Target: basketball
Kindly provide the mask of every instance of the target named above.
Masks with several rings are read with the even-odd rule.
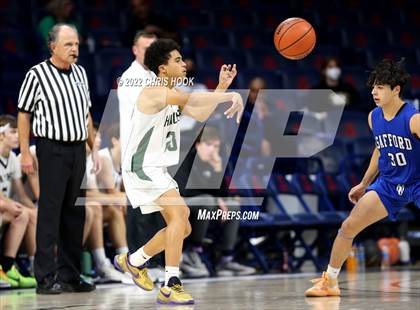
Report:
[[[279,53],[286,58],[293,60],[298,60],[307,56],[313,49],[316,43],[316,34],[312,25],[302,18],[289,18],[279,24],[274,33],[274,45]]]

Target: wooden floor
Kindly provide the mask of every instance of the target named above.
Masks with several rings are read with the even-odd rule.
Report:
[[[55,296],[36,295],[34,290],[16,290],[0,291],[0,309],[102,309],[106,310],[117,309],[207,309],[215,310],[220,309],[226,310],[235,309],[318,309],[322,310],[349,309],[391,309],[395,310],[414,309],[420,309],[420,271],[390,271],[359,274],[343,274],[340,278],[340,286],[342,290],[342,296],[334,298],[305,298],[302,293],[311,284],[307,281],[313,278],[314,274],[280,275],[256,276],[250,277],[194,280],[185,282],[185,289],[194,296],[197,303],[193,306],[158,306],[155,302],[157,291],[145,292],[133,285],[102,285],[93,293],[68,293]]]

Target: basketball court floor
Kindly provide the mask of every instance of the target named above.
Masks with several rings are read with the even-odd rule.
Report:
[[[133,285],[102,285],[93,293],[68,293],[55,296],[36,295],[34,290],[12,290],[0,292],[0,309],[39,309],[101,309],[105,310],[122,309],[209,309],[213,310],[220,309],[226,310],[235,309],[320,309],[324,310],[347,309],[379,309],[383,310],[390,309],[420,309],[420,270],[415,271],[398,271],[372,272],[356,274],[342,274],[340,278],[342,297],[320,298],[304,298],[303,291],[310,286],[309,281],[315,274],[273,275],[232,278],[220,278],[185,281],[185,287],[195,298],[196,302],[195,306],[160,306],[155,303],[157,291],[145,292]]]

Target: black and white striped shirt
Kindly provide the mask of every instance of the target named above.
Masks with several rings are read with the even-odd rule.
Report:
[[[70,142],[86,140],[88,136],[87,123],[89,109],[91,105],[87,76],[84,68],[73,63],[68,70],[56,68],[49,59],[33,67],[29,70],[21,87],[19,95],[18,108],[21,111],[33,114],[32,129],[35,136],[60,141]]]

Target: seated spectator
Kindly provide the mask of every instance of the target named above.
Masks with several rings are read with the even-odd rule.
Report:
[[[37,29],[45,43],[44,46],[48,46],[47,42],[49,33],[55,24],[60,23],[65,23],[70,24],[76,27],[80,34],[80,27],[75,20],[73,16],[74,4],[72,0],[50,0],[47,5],[46,8],[48,15],[44,16],[38,24]]]
[[[27,251],[31,262],[32,270],[35,252],[36,212],[35,206],[25,193],[21,180],[21,173],[19,161],[16,154],[11,150],[18,147],[18,135],[16,118],[9,115],[4,115],[0,117],[0,219],[2,219],[4,224],[10,224],[4,236],[3,249],[0,259],[1,270],[0,275],[1,280],[8,283],[13,287],[27,288],[36,286],[35,278],[22,276],[15,266],[16,255],[23,239],[25,240]],[[19,202],[14,200],[14,193]]]
[[[99,151],[99,156],[102,163],[102,169],[97,176],[90,171],[93,166],[89,149],[87,149],[87,162],[86,166],[87,178],[87,190],[86,195],[88,199],[87,207],[94,211],[94,219],[91,233],[88,238],[94,261],[97,273],[104,279],[120,282],[132,281],[122,273],[117,271],[106,256],[105,252],[103,227],[104,223],[108,224],[109,236],[117,254],[126,253],[128,252],[126,233],[125,214],[125,194],[120,190],[121,180],[120,172],[121,152],[119,138],[119,126],[117,125],[110,128],[108,132],[111,143],[111,148],[104,148]],[[101,135],[96,133],[96,145],[99,150],[101,143]]]
[[[340,65],[340,61],[335,57],[331,57],[326,59],[322,65],[321,70],[321,75],[319,83],[313,86],[314,89],[331,89],[337,94],[341,96],[345,102],[346,107],[349,109],[354,109],[358,110],[363,109],[363,104],[360,99],[360,96],[358,92],[353,86],[342,79],[342,71]]]
[[[213,189],[209,189],[219,180],[223,180],[222,161],[219,153],[221,141],[218,131],[214,127],[206,126],[198,141],[181,166],[175,177],[180,187],[181,193],[190,209],[190,220],[192,227],[192,232],[187,242],[187,249],[184,253],[182,262],[180,267],[185,276],[194,277],[204,277],[210,275],[200,256],[203,250],[203,241],[206,235],[210,222],[209,220],[197,220],[199,210],[215,211],[219,208],[224,212],[229,211],[240,211],[240,204],[234,199],[223,199],[218,196],[227,197],[226,186],[222,186],[225,190]],[[218,276],[247,275],[253,274],[257,271],[254,268],[242,265],[234,261],[234,249],[237,239],[240,222],[237,220],[228,220],[220,222],[221,230],[221,258],[216,267],[216,272]],[[197,206],[197,202],[201,199],[207,200],[213,200],[213,204],[206,203],[201,206]],[[185,189],[187,184],[191,184],[193,189]]]

